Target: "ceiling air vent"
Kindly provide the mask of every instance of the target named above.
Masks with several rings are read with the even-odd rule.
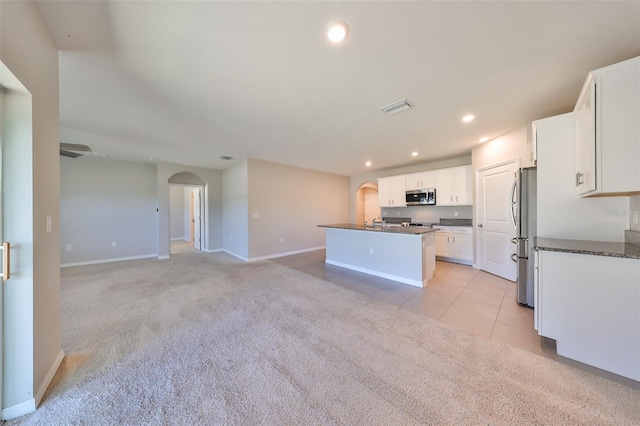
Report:
[[[220,159],[225,160],[231,160],[232,158],[231,156],[223,155],[219,157]]]
[[[412,108],[412,106],[407,99],[402,99],[386,106],[380,109],[381,111],[388,115],[392,115],[406,110]]]

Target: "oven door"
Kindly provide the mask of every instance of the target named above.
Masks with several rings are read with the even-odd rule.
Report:
[[[422,191],[407,191],[406,194],[406,204],[410,206],[413,205],[417,205],[426,204],[427,200],[427,193],[426,193]]]

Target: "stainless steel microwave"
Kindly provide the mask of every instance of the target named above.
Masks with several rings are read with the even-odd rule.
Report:
[[[406,191],[406,206],[431,205],[436,205],[436,195],[434,187],[429,189],[419,190],[414,190]]]

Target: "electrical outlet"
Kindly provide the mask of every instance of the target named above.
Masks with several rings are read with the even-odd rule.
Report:
[[[639,223],[639,211],[637,210],[633,212],[633,224],[638,225]]]
[[[260,213],[258,212],[253,212],[252,214],[252,218],[256,219],[259,218],[260,218]]]
[[[117,246],[117,242],[116,241],[112,241],[111,245],[112,247],[116,247]]]
[[[454,217],[457,217],[458,216],[458,212],[456,211],[454,211]]]
[[[280,239],[280,243],[283,243],[284,242],[284,238],[282,236]]]
[[[374,249],[372,248],[369,249],[369,254],[372,255],[374,255]]]
[[[65,249],[66,251],[70,251],[72,250],[72,246],[70,245],[66,245]]]

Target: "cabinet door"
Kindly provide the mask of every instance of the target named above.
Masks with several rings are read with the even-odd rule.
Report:
[[[472,201],[471,166],[464,166],[453,169],[454,193],[454,205],[473,205]]]
[[[407,191],[421,189],[421,175],[420,173],[416,173],[414,174],[410,174],[405,176],[405,188]]]
[[[595,76],[591,75],[584,86],[574,110],[575,114],[575,182],[576,194],[581,195],[592,192],[596,190],[596,130],[595,121],[596,117],[595,104],[595,100],[596,80]]]
[[[428,172],[424,172],[420,174],[420,181],[422,186],[421,189],[426,189],[435,188],[435,174],[432,170]]]
[[[378,201],[380,207],[387,207],[391,206],[391,182],[390,178],[378,178]]]
[[[436,246],[436,256],[445,257],[450,257],[451,253],[450,246],[451,236],[448,232],[444,231],[437,231],[435,236]]]
[[[454,233],[452,234],[451,257],[454,258],[461,259],[469,261],[473,260],[472,244],[472,240],[471,235],[467,234]]]
[[[449,206],[454,205],[453,184],[453,169],[441,169],[434,172],[435,179],[436,199],[436,205],[441,206]]]
[[[399,176],[392,176],[390,179],[390,191],[391,207],[406,207],[406,188],[405,175]]]

